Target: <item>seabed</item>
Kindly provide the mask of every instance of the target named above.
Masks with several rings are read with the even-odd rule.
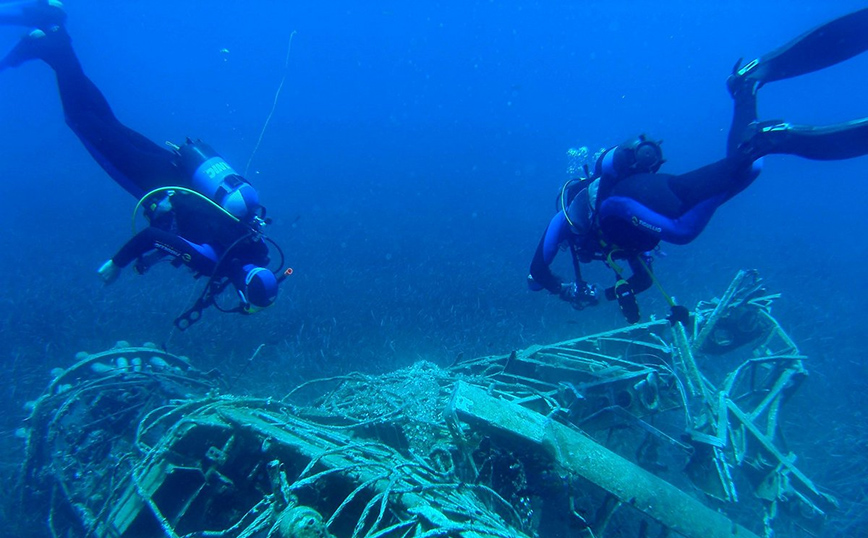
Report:
[[[197,370],[189,359],[168,354],[152,346],[122,346],[100,353],[83,355],[78,363],[57,375],[34,405],[28,424],[21,492],[26,518],[55,537],[134,538],[442,537],[682,536],[696,538],[815,535],[837,502],[806,477],[782,441],[780,422],[784,404],[806,379],[805,358],[771,313],[776,295],[767,293],[755,271],[741,271],[721,298],[698,304],[687,327],[661,320],[507,354],[462,361],[445,368],[425,362],[381,376],[357,374],[306,382],[282,398],[254,399],[229,395],[217,377]]]

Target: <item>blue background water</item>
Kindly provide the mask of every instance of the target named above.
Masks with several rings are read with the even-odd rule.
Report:
[[[275,220],[270,233],[284,248],[295,273],[284,285],[278,305],[247,319],[208,312],[204,320],[186,333],[171,332],[172,322],[199,290],[186,272],[161,265],[142,278],[127,270],[116,284],[104,288],[94,272],[129,236],[133,200],[103,173],[64,124],[51,70],[39,62],[0,74],[0,253],[0,362],[3,366],[2,396],[11,405],[3,431],[16,428],[20,405],[44,387],[49,367],[70,365],[77,350],[102,350],[120,339],[163,343],[203,364],[237,373],[260,343],[266,345],[241,382],[246,392],[280,392],[301,378],[356,369],[381,372],[422,358],[447,365],[458,355],[502,353],[537,342],[551,342],[622,325],[621,317],[611,304],[578,313],[551,297],[526,291],[525,272],[566,174],[566,149],[577,145],[609,146],[642,131],[665,140],[666,172],[687,171],[721,157],[732,107],[723,82],[737,58],[758,56],[821,22],[864,6],[864,1],[737,1],[725,2],[323,2],[313,7],[287,2],[68,2],[69,30],[85,70],[107,96],[120,120],[156,141],[203,138],[241,171],[252,153],[282,76],[287,82],[249,173]],[[826,455],[846,456],[862,447],[865,373],[862,333],[868,299],[868,240],[865,236],[868,159],[821,163],[777,156],[768,158],[761,179],[720,210],[702,236],[690,246],[670,247],[656,269],[665,288],[687,306],[721,293],[739,268],[758,268],[772,290],[784,293],[774,312],[809,356],[812,376],[793,405],[808,412],[813,431],[793,433],[807,463],[822,472]],[[802,123],[830,123],[866,116],[868,54],[824,71],[761,89],[760,116]],[[665,314],[665,303],[653,289],[640,298],[644,314]],[[12,47],[23,29],[0,27],[0,48]],[[607,286],[612,275],[596,267],[589,278]],[[288,39],[295,30],[292,51],[285,70]],[[830,445],[810,447],[821,432]]]

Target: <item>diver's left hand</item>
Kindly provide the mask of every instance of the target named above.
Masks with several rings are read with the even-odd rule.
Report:
[[[98,275],[104,283],[106,285],[110,284],[116,280],[120,274],[121,268],[110,259],[98,269]]]

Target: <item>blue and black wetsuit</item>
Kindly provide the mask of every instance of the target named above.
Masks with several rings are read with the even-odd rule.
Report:
[[[598,162],[595,200],[588,209],[589,221],[585,227],[571,226],[570,217],[575,201],[551,220],[531,263],[531,289],[545,289],[557,294],[562,283],[548,269],[560,245],[567,244],[572,252],[577,280],[581,281],[579,262],[605,257],[612,250],[629,261],[634,274],[629,280],[635,293],[651,286],[650,265],[638,263],[644,253],[653,249],[662,241],[678,244],[688,244],[701,233],[718,207],[749,186],[760,173],[762,157],[772,154],[790,154],[818,160],[844,159],[868,154],[868,118],[822,127],[789,124],[781,121],[757,122],[756,90],[767,82],[789,78],[824,68],[868,50],[868,9],[863,9],[811,30],[793,41],[735,71],[727,83],[734,102],[733,119],[728,139],[726,156],[719,161],[684,174],[657,173],[662,157],[640,170],[631,167],[636,156],[630,153],[646,139],[609,149]],[[606,295],[612,299],[611,287]]]
[[[868,118],[822,127],[795,125],[779,121],[757,122],[756,90],[765,83],[805,74],[840,62],[868,49],[868,9],[863,9],[823,25],[736,71],[727,82],[734,101],[734,114],[724,159],[685,174],[637,174],[607,182],[605,174],[600,188],[599,222],[605,236],[618,245],[648,250],[660,240],[677,244],[687,244],[701,233],[718,207],[750,185],[760,172],[762,157],[771,154],[789,154],[817,160],[839,160],[868,154]]]
[[[570,254],[576,280],[580,285],[585,284],[581,274],[581,264],[597,260],[616,262],[626,260],[632,273],[626,280],[633,292],[638,293],[650,287],[653,281],[646,268],[651,268],[651,257],[643,251],[619,248],[615,251],[605,249],[596,220],[598,191],[601,180],[588,180],[585,187],[581,189],[570,199],[570,203],[555,214],[546,228],[536,250],[531,264],[528,282],[530,289],[536,291],[545,289],[554,294],[562,294],[564,281],[549,268],[560,249],[567,249]],[[609,300],[615,300],[615,286],[604,289],[604,296]]]

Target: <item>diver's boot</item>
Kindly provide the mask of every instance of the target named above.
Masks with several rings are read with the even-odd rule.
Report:
[[[0,25],[14,25],[32,27],[46,30],[54,26],[62,25],[66,19],[66,14],[61,0],[22,0],[15,2],[0,3]]]
[[[26,62],[35,59],[42,59],[51,65],[60,50],[69,47],[70,39],[63,26],[56,26],[47,30],[35,29],[23,37],[19,42],[0,62],[0,71],[13,67],[17,67]]]
[[[738,147],[739,151],[748,156],[751,160],[755,160],[766,155],[774,153],[781,153],[781,151],[775,151],[783,145],[789,134],[790,124],[780,120],[770,120],[768,121],[754,121],[747,126],[742,135],[742,140]]]
[[[757,66],[759,66],[759,60],[755,59],[742,67],[739,67],[743,59],[739,59],[733,67],[731,75],[726,80],[727,89],[734,100],[743,100],[751,98],[755,96],[757,91],[765,82],[757,77]]]

